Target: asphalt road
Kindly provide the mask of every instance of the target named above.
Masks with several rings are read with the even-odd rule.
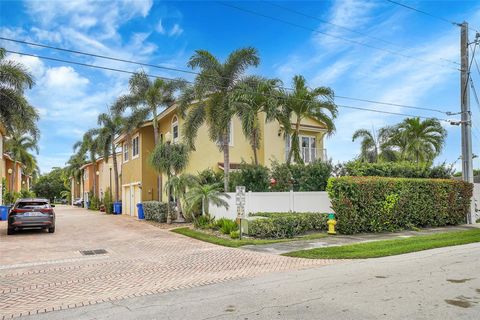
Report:
[[[355,261],[306,270],[275,273],[254,278],[238,280],[189,289],[176,290],[172,292],[122,300],[38,315],[27,319],[183,319],[240,319],[244,320],[261,319],[480,319],[480,243],[444,248],[392,257]]]

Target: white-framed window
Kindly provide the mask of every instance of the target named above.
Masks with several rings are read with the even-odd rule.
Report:
[[[305,163],[309,163],[316,160],[321,156],[317,153],[316,142],[316,137],[314,136],[303,135],[299,135],[299,141],[300,155]],[[285,156],[287,160],[289,154],[292,143],[291,139],[292,140],[291,136],[287,136],[285,140]]]
[[[179,139],[179,131],[178,120],[177,116],[174,116],[172,119],[171,127],[172,133],[172,139],[173,143],[176,143]]]
[[[124,142],[123,145],[123,162],[127,162],[129,159],[129,152],[128,143]]]
[[[136,135],[132,140],[132,159],[138,158],[139,156],[139,135]]]

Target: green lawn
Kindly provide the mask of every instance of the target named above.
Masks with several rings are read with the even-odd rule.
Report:
[[[386,240],[332,247],[320,248],[297,251],[283,254],[287,256],[314,259],[320,258],[335,259],[351,259],[372,258],[395,255],[418,251],[450,246],[461,245],[476,242],[480,242],[480,229],[472,229],[474,230],[461,231],[435,234],[423,236],[415,236],[410,238],[406,238],[391,240]]]
[[[219,245],[230,247],[240,247],[246,245],[257,245],[290,241],[303,240],[309,240],[322,238],[328,235],[325,233],[315,233],[309,234],[304,236],[291,239],[245,239],[245,238],[241,240],[237,239],[229,239],[218,237],[214,235],[205,233],[201,231],[188,228],[178,228],[170,231],[180,234],[203,241]]]

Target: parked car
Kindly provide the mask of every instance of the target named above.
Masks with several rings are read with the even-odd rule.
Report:
[[[84,202],[82,198],[78,198],[74,200],[73,204],[74,206],[83,207]]]
[[[55,206],[50,204],[48,199],[32,198],[30,199],[23,199],[17,200],[13,207],[11,209],[8,215],[8,225],[7,234],[12,235],[18,230],[29,228],[36,228],[47,229],[49,233],[55,233],[55,213],[53,209]]]

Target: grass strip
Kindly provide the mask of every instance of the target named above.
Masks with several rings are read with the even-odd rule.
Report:
[[[467,244],[476,242],[480,242],[480,229],[473,229],[473,230],[450,232],[443,233],[390,240],[385,240],[361,243],[338,246],[296,251],[284,254],[285,256],[314,259],[354,259],[373,258],[396,255],[425,250],[437,248]]]
[[[303,236],[290,239],[244,239],[229,239],[218,237],[214,235],[205,233],[201,231],[188,228],[178,228],[170,231],[199,240],[223,246],[230,247],[240,247],[246,245],[258,245],[292,241],[303,240],[309,240],[322,238],[328,235],[325,233],[314,233]]]

